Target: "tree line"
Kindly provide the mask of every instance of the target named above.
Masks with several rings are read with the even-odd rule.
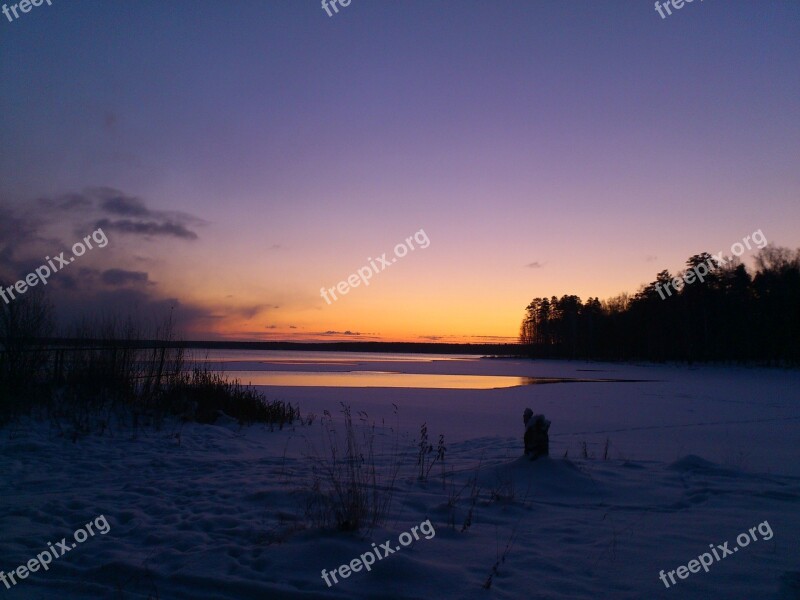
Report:
[[[520,343],[529,356],[618,360],[639,359],[659,361],[754,361],[775,364],[800,364],[800,248],[795,251],[770,245],[763,248],[755,256],[756,271],[751,274],[735,256],[722,264],[708,253],[691,256],[677,277],[691,279],[696,267],[703,263],[714,266],[704,278],[676,288],[670,283],[676,278],[666,269],[657,274],[656,280],[644,286],[634,296],[625,293],[607,300],[591,297],[584,303],[577,295],[569,295],[534,298],[526,308],[520,331]],[[670,294],[663,293],[669,285]]]

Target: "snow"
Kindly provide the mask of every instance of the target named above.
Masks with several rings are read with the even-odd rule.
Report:
[[[262,387],[267,396],[299,403],[303,413],[316,412],[314,424],[273,431],[261,426],[242,429],[226,419],[212,425],[171,426],[157,432],[112,431],[71,442],[46,423],[27,420],[0,431],[0,568],[7,573],[102,514],[112,527],[106,535],[94,535],[61,558],[0,594],[8,598],[160,598],[164,599],[335,598],[756,598],[799,598],[800,415],[797,370],[504,360],[404,360],[354,357],[346,368],[414,373],[644,380],[639,382],[557,383],[488,390]],[[319,531],[305,522],[301,490],[308,488],[314,459],[308,456],[325,448],[321,415],[327,409],[340,424],[339,402],[346,402],[377,425],[378,466],[385,474],[397,458],[390,443],[399,433],[403,460],[387,521],[374,530],[360,534]],[[328,588],[320,574],[332,571],[389,539],[395,547],[399,535],[429,518],[436,532]],[[666,589],[658,572],[674,570],[706,552],[767,521],[775,536],[755,542]],[[551,421],[551,458],[531,462],[522,458],[523,410],[528,406]],[[425,483],[418,481],[415,442],[424,421],[434,448],[441,432],[445,437],[445,489],[438,463]],[[287,369],[287,362],[226,362],[226,370]],[[510,541],[510,548],[492,576],[490,590],[483,587]],[[312,370],[342,370],[325,362]],[[461,530],[474,501],[471,526]],[[448,505],[449,494],[460,492],[453,508]],[[608,437],[610,459],[601,458]],[[398,407],[399,431],[395,430],[394,405]],[[580,456],[584,440],[591,458]],[[480,492],[471,498],[472,481]]]

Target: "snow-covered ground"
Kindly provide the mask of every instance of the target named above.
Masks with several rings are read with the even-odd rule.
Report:
[[[784,370],[483,359],[469,361],[357,362],[344,367],[398,372],[642,380],[637,382],[557,383],[489,390],[263,387],[268,397],[289,400],[318,415],[313,424],[272,432],[260,426],[242,430],[228,422],[137,434],[118,431],[73,442],[58,436],[47,424],[24,422],[0,431],[0,569],[7,574],[103,514],[111,527],[106,535],[96,534],[8,590],[0,583],[0,598],[159,598],[164,599],[335,598],[800,598],[800,372]],[[309,488],[315,452],[324,454],[323,410],[340,419],[339,402],[345,402],[377,424],[378,467],[385,473],[399,460],[403,460],[386,523],[362,535],[318,531],[304,518],[303,491]],[[399,536],[429,519],[435,532],[329,587],[321,577],[387,541],[397,549]],[[551,458],[534,462],[521,459],[522,411],[527,406],[551,419]],[[438,463],[425,483],[418,480],[414,444],[425,421],[432,445],[445,435],[445,486]],[[732,552],[737,538],[757,526],[748,545],[666,588],[659,577],[726,543]],[[228,369],[266,369],[274,367],[256,361],[228,365]],[[610,440],[608,461],[602,459],[606,439]],[[401,453],[390,450],[398,433]],[[317,364],[315,370],[341,369]],[[590,458],[581,456],[584,441]]]

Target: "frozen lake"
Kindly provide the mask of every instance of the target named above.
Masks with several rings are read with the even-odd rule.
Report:
[[[470,372],[483,364],[480,356],[347,353],[329,352],[231,351],[213,351],[198,360],[221,373],[239,379],[242,383],[262,386],[295,387],[442,389],[483,390],[529,385],[564,383],[633,382],[630,380],[596,377],[540,377],[505,375],[475,374]],[[583,368],[584,372],[597,370]]]
[[[599,452],[609,439],[614,457],[669,461],[691,453],[719,463],[764,472],[800,475],[800,461],[796,460],[800,439],[800,372],[793,370],[737,367],[602,363],[597,362],[495,359],[472,356],[434,355],[224,351],[204,354],[203,359],[233,377],[259,385],[268,397],[297,402],[304,412],[337,412],[340,400],[350,403],[354,411],[363,410],[376,419],[390,419],[395,405],[399,408],[400,422],[411,430],[425,421],[431,431],[446,433],[449,439],[461,440],[487,436],[520,437],[522,412],[527,406],[551,419],[551,450],[554,455],[574,454],[584,441],[591,451]],[[526,385],[552,382],[556,385]]]

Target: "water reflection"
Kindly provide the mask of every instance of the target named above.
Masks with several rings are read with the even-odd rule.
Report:
[[[519,386],[555,383],[608,382],[631,382],[641,380],[557,378],[438,374],[414,374],[378,371],[318,372],[274,371],[237,371],[229,374],[246,384],[269,386],[308,387],[398,388],[443,389],[471,389],[476,390],[505,388]]]

